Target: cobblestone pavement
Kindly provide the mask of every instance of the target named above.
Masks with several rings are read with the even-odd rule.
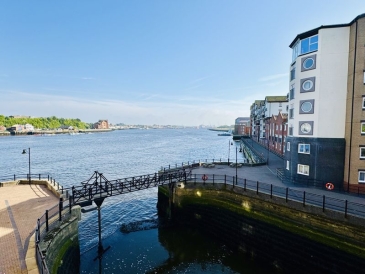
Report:
[[[34,233],[37,219],[43,215],[45,211],[58,203],[58,198],[51,193],[44,185],[10,185],[0,188],[0,248],[1,252],[0,259],[0,274],[34,273],[38,273],[35,258],[34,237]]]

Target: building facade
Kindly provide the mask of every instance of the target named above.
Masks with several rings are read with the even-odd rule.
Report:
[[[267,145],[269,149],[279,155],[283,156],[285,151],[287,132],[287,114],[281,112],[280,111],[278,115],[272,115],[272,117],[266,120],[266,125],[265,125],[267,140]]]
[[[357,17],[348,24],[322,26],[297,35],[290,45],[292,49],[292,61],[290,67],[288,131],[287,143],[285,153],[285,168],[284,174],[286,179],[316,184],[330,183],[339,188],[343,183],[358,184],[365,175],[361,169],[365,162],[361,162],[362,144],[365,148],[365,131],[363,136],[361,132],[362,128],[362,122],[365,118],[363,109],[364,105],[362,100],[365,96],[364,83],[364,74],[365,14]]]
[[[249,128],[248,128],[250,125],[250,117],[239,117],[235,119],[235,123],[234,134],[239,135],[248,135],[249,133]]]
[[[108,120],[100,120],[96,123],[94,123],[93,128],[96,129],[109,129],[109,127]]]

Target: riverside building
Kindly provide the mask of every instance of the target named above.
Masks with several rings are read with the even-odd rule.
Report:
[[[358,187],[363,183],[365,188],[365,14],[361,14],[348,24],[327,25],[316,28],[297,35],[290,45],[292,52],[292,60],[290,68],[288,127],[288,135],[284,158],[285,162],[284,173],[285,179],[316,184],[331,183],[336,187],[343,185],[349,190],[354,186]]]

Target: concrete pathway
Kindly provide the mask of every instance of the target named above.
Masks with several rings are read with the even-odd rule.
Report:
[[[35,258],[35,254],[34,233],[37,219],[43,215],[46,209],[49,209],[57,204],[59,199],[55,196],[43,185],[8,185],[10,186],[0,187],[0,268],[0,274],[34,273],[39,273]]]
[[[322,195],[336,199],[347,200],[356,203],[363,204],[365,208],[365,197],[354,194],[350,194],[346,192],[329,191],[324,189],[320,189],[312,187],[308,187],[296,184],[284,184],[276,175],[276,168],[284,168],[284,159],[271,152],[269,154],[267,149],[249,138],[248,142],[258,153],[262,154],[264,158],[269,159],[268,165],[256,166],[252,167],[248,166],[237,168],[237,177],[253,181],[257,181],[268,184],[272,184],[275,186],[286,187],[315,194]],[[201,167],[193,169],[193,174],[207,174],[208,176],[213,174],[218,175],[236,176],[236,168],[225,165],[215,165],[215,168],[207,168]],[[235,159],[231,159],[231,162],[235,162]]]

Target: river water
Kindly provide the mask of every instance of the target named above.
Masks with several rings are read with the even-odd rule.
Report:
[[[22,150],[30,147],[31,155],[31,174],[48,174],[65,187],[76,185],[92,176],[94,171],[102,172],[109,180],[154,173],[163,167],[193,160],[218,159],[226,160],[235,158],[235,147],[230,145],[231,137],[217,136],[217,132],[201,129],[156,129],[152,130],[125,130],[94,134],[39,136],[13,136],[0,138],[0,165],[1,178],[16,174],[28,174],[28,155],[21,154]],[[157,188],[107,198],[101,206],[103,247],[111,247],[104,255],[102,261],[95,260],[98,241],[97,211],[93,211],[83,214],[79,227],[79,237],[81,253],[81,273],[267,273],[267,269],[243,258],[227,249],[224,245],[216,243],[197,231],[182,229],[176,230],[157,228],[158,219],[156,207],[157,199]],[[137,231],[123,234],[120,230],[122,225],[133,225],[138,227]]]

